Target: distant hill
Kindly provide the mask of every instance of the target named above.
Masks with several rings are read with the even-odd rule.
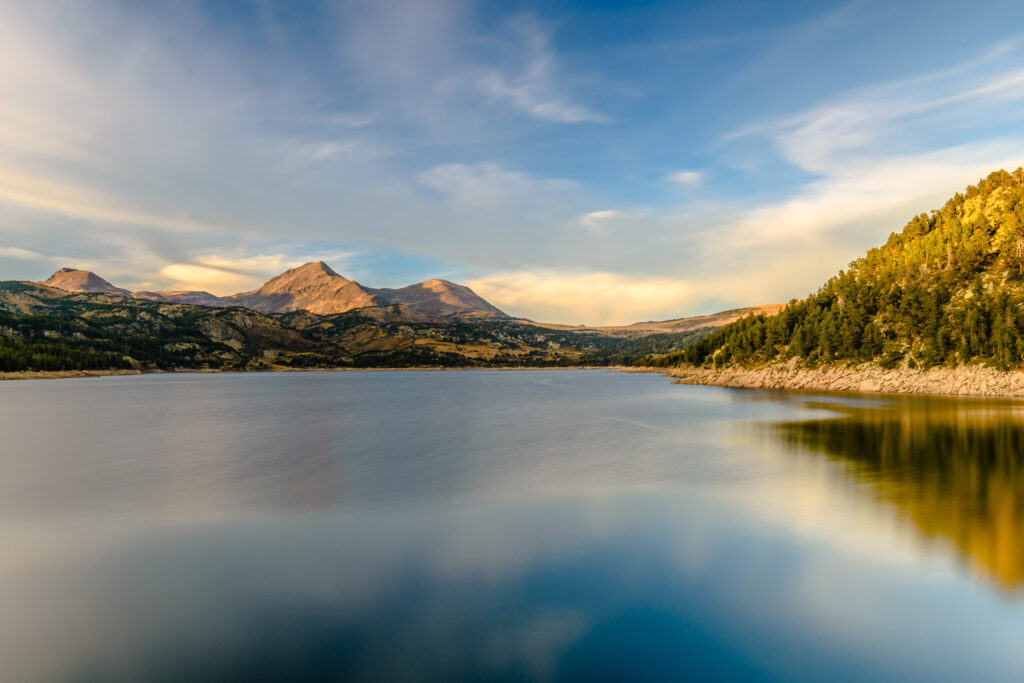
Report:
[[[485,300],[468,287],[440,279],[432,279],[424,282],[397,289],[372,289],[368,291],[389,304],[398,304],[435,318],[440,318],[456,315],[471,317],[492,317],[505,318],[509,316]]]
[[[41,284],[72,292],[107,293],[126,296],[132,295],[130,291],[116,287],[94,273],[87,271],[64,267],[60,269]]]
[[[718,328],[746,317],[754,315],[774,315],[784,308],[786,304],[769,304],[760,306],[732,309],[712,314],[660,321],[641,322],[619,326],[575,326],[547,323],[537,323],[541,326],[551,329],[562,329],[627,338],[643,337],[656,334],[673,334],[694,332]]]
[[[279,313],[303,310],[318,314],[341,313],[362,307],[387,305],[385,301],[357,283],[340,276],[321,260],[289,270],[273,278],[258,289],[224,298],[226,305],[240,305],[250,309],[268,313]]]
[[[727,325],[686,349],[655,359],[655,365],[749,366],[786,360],[808,366],[838,362],[874,362],[886,367],[953,366],[979,362],[1006,370],[1024,365],[1024,169],[1009,173],[1001,169],[954,196],[940,209],[914,217],[899,233],[893,233],[885,244],[869,251],[807,298],[789,303],[777,316],[752,316]]]
[[[412,322],[435,321],[455,317],[484,318],[508,318],[506,314],[466,287],[439,278],[397,289],[371,289],[338,274],[321,260],[285,271],[255,290],[227,296],[217,296],[205,291],[148,291],[132,292],[114,286],[94,273],[64,267],[41,284],[72,292],[108,293],[152,301],[218,307],[240,306],[263,313],[283,313],[303,310],[322,315],[329,315],[373,307],[393,307],[390,313],[373,314],[377,317],[402,318]]]

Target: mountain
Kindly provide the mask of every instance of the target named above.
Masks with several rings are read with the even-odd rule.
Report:
[[[389,311],[377,311],[368,314],[379,319],[403,319],[414,322],[441,320],[454,317],[477,318],[504,318],[508,316],[467,287],[444,280],[434,279],[397,289],[371,289],[338,274],[321,260],[291,269],[273,278],[255,290],[227,296],[217,296],[205,291],[147,291],[133,292],[115,287],[92,272],[63,268],[41,284],[68,291],[111,293],[150,301],[220,307],[240,306],[264,313],[283,313],[303,310],[322,315],[331,315],[358,309],[390,307]]]
[[[341,313],[358,308],[387,305],[385,301],[357,283],[340,276],[322,261],[316,261],[287,271],[273,278],[256,290],[226,297],[232,304],[267,313],[279,313],[302,310],[318,314]]]
[[[69,268],[64,267],[57,271],[42,284],[64,290],[74,292],[107,293],[127,296],[132,293],[127,290],[116,287],[94,273],[88,271]]]
[[[657,358],[654,365],[754,366],[767,363],[788,362],[810,367],[835,363],[878,363],[882,368],[952,366],[980,363],[1005,370],[1024,366],[1024,168],[1011,173],[1000,170],[952,197],[942,208],[913,218],[899,233],[893,233],[885,244],[869,251],[807,298],[789,303],[777,316],[750,316],[722,328],[685,349]]]
[[[467,287],[441,279],[432,279],[424,282],[397,289],[377,289],[369,291],[380,297],[389,304],[398,304],[423,313],[429,316],[440,318],[459,315],[473,317],[479,316],[504,318],[508,316]]]
[[[405,311],[407,316],[420,320],[439,320],[456,316],[508,318],[508,316],[467,287],[444,280],[434,279],[397,289],[382,288],[378,289],[367,288],[338,274],[321,260],[288,271],[272,279],[257,290],[224,298],[231,305],[238,305],[264,312],[280,313],[301,310],[327,315],[371,307],[396,307],[395,312]]]

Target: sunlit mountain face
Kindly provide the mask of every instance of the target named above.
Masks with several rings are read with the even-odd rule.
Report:
[[[847,473],[879,500],[894,507],[924,539],[953,546],[973,572],[1007,591],[1018,593],[1024,589],[1024,406],[1011,402],[910,399],[866,407],[850,404],[827,404],[829,409],[841,411],[837,418],[781,423],[770,430],[788,444],[824,454],[844,465]]]

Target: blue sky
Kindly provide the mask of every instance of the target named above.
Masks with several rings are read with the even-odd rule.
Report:
[[[248,289],[289,266],[318,258],[370,286],[397,286],[434,276],[465,282],[509,312],[542,320],[595,324],[666,318],[800,297],[910,219],[997,168],[1024,164],[1024,5],[1018,2],[489,2],[438,0],[427,2],[24,2],[0,1],[0,279],[40,279],[64,265],[89,268],[121,286],[138,289],[196,288],[225,293]]]

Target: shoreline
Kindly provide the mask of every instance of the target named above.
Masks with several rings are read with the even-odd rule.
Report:
[[[625,366],[518,366],[472,367],[415,366],[411,367],[362,367],[316,368],[289,368],[281,367],[254,369],[227,369],[189,368],[169,370],[79,370],[57,371],[16,371],[0,372],[0,381],[64,379],[133,375],[194,374],[236,374],[297,372],[418,372],[441,371],[531,371],[582,370],[628,371],[632,369]]]
[[[754,368],[734,367],[715,369],[688,366],[671,368],[616,366],[530,366],[462,367],[423,366],[394,368],[390,367],[290,368],[280,367],[243,370],[233,369],[113,370],[25,371],[0,372],[0,381],[90,378],[117,376],[176,374],[232,374],[295,372],[361,372],[514,371],[601,370],[612,372],[659,374],[672,378],[675,384],[783,391],[858,393],[1006,398],[1024,398],[1024,370],[1004,371],[978,365],[947,368],[912,369],[905,367],[885,369],[873,364],[800,368],[791,362]]]
[[[70,370],[66,371],[12,371],[0,372],[0,381],[11,380],[60,379],[127,375],[140,375],[144,372],[137,370]]]
[[[873,364],[864,364],[815,368],[798,368],[792,363],[752,368],[732,367],[715,370],[701,367],[650,368],[635,368],[634,371],[658,373],[675,378],[674,383],[696,385],[754,389],[798,391],[987,397],[996,398],[1024,398],[1024,371],[1004,371],[979,365],[948,368],[911,369],[906,367],[885,369]]]

